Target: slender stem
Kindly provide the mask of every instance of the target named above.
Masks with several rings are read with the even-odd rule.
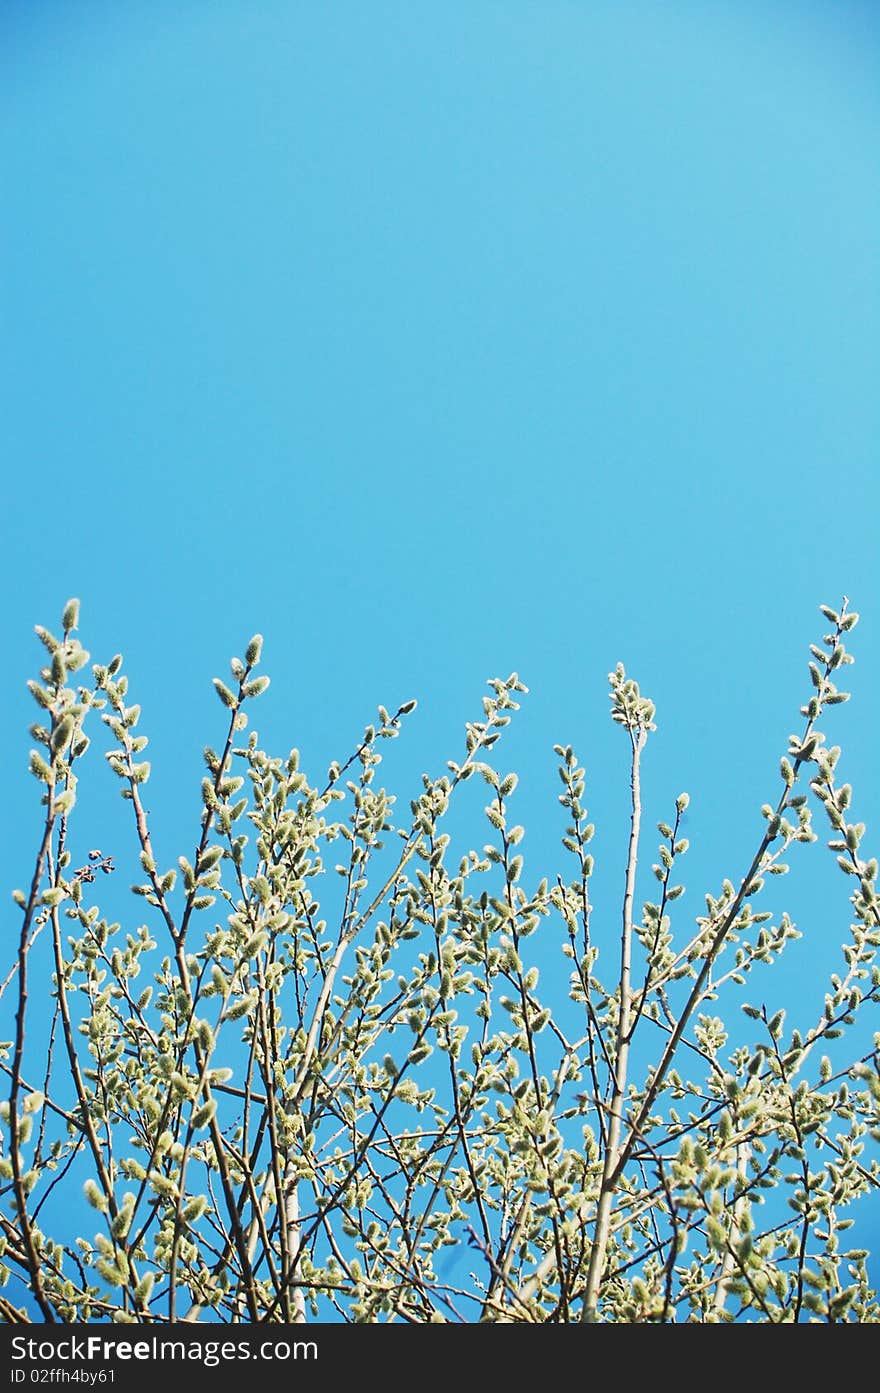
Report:
[[[215,1157],[231,1227],[231,1231],[241,1268],[250,1320],[257,1322],[259,1315],[254,1288],[254,1278],[243,1229],[237,1212],[234,1189],[226,1159],[225,1142],[216,1114],[210,1119],[209,1127],[213,1152]],[[180,981],[190,1004],[189,1015],[193,1015],[194,1003],[189,972],[182,944],[182,933],[178,940],[175,957]],[[207,1076],[209,1055],[196,1040],[193,1049],[203,1096],[206,1102],[210,1101],[211,1094]]]
[[[712,1305],[718,1320],[722,1319],[726,1307],[728,1292],[728,1285],[738,1266],[734,1245],[740,1237],[740,1226],[748,1204],[746,1195],[743,1191],[734,1201],[731,1225],[727,1247],[725,1251]],[[736,1170],[743,1183],[743,1190],[752,1149],[747,1142],[739,1142],[736,1147]]]
[[[287,1253],[295,1255],[289,1270],[285,1275],[286,1288],[283,1294],[283,1302],[289,1312],[286,1318],[294,1323],[306,1322],[305,1293],[298,1281],[300,1274],[301,1219],[299,1197],[299,1178],[293,1162],[292,1150],[287,1157],[284,1177],[283,1222]]]
[[[28,991],[27,960],[31,925],[38,900],[44,865],[50,847],[55,816],[55,782],[47,785],[45,822],[41,843],[36,860],[29,894],[22,921],[18,949],[18,999],[15,1028],[15,1046],[12,1064],[9,1102],[10,1158],[13,1174],[13,1192],[34,1295],[45,1322],[55,1322],[55,1313],[43,1287],[40,1258],[34,1241],[21,1168],[21,1149],[18,1110],[25,1043]]]
[[[622,917],[619,1016],[615,1055],[614,1081],[602,1177],[582,1315],[584,1321],[596,1321],[598,1299],[605,1266],[610,1231],[613,1197],[619,1174],[623,1107],[626,1093],[631,1039],[633,906],[641,815],[640,780],[640,759],[647,732],[640,727],[630,731],[632,746],[631,785],[631,820]]]
[[[401,872],[414,854],[421,840],[421,835],[417,833],[411,835],[394,869],[369,907],[352,927],[340,933],[333,959],[329,966],[320,996],[316,1005],[305,1046],[288,1102],[288,1109],[292,1112],[301,1100],[308,1082],[311,1067],[328,1003],[347,948],[382,902]]]

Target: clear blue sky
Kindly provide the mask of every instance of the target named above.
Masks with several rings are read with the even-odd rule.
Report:
[[[421,701],[389,776],[405,802],[422,768],[438,773],[460,750],[463,721],[478,716],[485,679],[517,669],[532,690],[501,762],[518,769],[534,878],[546,870],[561,827],[552,743],[572,740],[586,765],[611,934],[625,854],[625,741],[607,720],[607,672],[620,658],[657,703],[659,728],[645,759],[649,834],[683,787],[691,792],[689,909],[743,867],[805,691],[807,644],[823,630],[816,606],[847,593],[864,618],[854,635],[853,701],[829,720],[875,854],[880,831],[875,720],[880,664],[878,557],[880,9],[871,3],[470,0],[463,3],[125,0],[4,0],[0,17],[2,567],[7,888],[24,880],[38,824],[37,788],[26,772],[35,622],[54,624],[68,595],[82,598],[82,638],[97,660],[123,649],[153,760],[151,803],[163,865],[193,846],[203,745],[222,725],[210,681],[259,629],[272,682],[257,725],[274,749],[298,744],[311,771],[347,754],[379,702]],[[821,871],[779,891],[807,934],[791,964],[812,1021],[847,918],[849,885],[816,847]],[[124,865],[135,847],[115,786],[95,755],[94,831]]]

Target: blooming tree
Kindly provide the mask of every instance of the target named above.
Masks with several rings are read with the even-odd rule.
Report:
[[[593,913],[585,772],[571,746],[558,746],[563,864],[527,880],[514,811],[517,776],[498,767],[496,747],[525,689],[516,674],[492,682],[458,760],[424,783],[403,819],[378,779],[384,742],[397,736],[415,702],[380,712],[349,759],[313,783],[293,751],[272,756],[248,727],[251,705],[266,687],[258,635],[215,683],[225,721],[216,747],[207,747],[194,854],[160,865],[142,792],[150,774],[139,706],[131,700],[121,656],[91,667],[77,636],[78,603],[69,601],[57,636],[38,626],[47,659],[30,688],[39,709],[31,761],[45,813],[29,883],[13,894],[19,912],[0,1002],[8,1020],[0,1166],[4,1319],[67,1322],[265,1321],[712,1322],[877,1321],[864,1248],[848,1245],[859,1202],[879,1187],[880,1091],[876,1053],[846,1050],[880,991],[877,861],[861,856],[863,831],[819,723],[848,695],[837,688],[856,614],[822,607],[828,630],[812,649],[802,723],[782,760],[749,863],[709,895],[694,923],[679,915],[687,793],[678,794],[661,822],[650,899],[639,899],[637,864],[644,837],[640,769],[656,711],[621,665],[610,676],[611,715],[629,749],[630,825],[618,923]],[[792,844],[816,842],[814,811],[830,824],[830,846],[852,889],[840,963],[817,1017],[789,1027],[782,1012],[741,1000],[755,964],[778,963],[798,929],[760,905],[765,881],[785,873]],[[128,809],[139,878],[118,922],[102,914],[96,896],[115,867],[78,826],[77,787],[83,756],[98,733]],[[484,780],[489,842],[478,850],[458,848],[454,811],[462,784]],[[746,1010],[733,1033],[715,1013],[720,998]],[[565,964],[566,994],[541,984],[552,961]]]

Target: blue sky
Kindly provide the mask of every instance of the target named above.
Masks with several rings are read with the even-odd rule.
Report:
[[[82,639],[98,660],[122,649],[153,757],[151,800],[164,864],[194,842],[202,748],[222,724],[210,681],[259,629],[272,682],[257,723],[268,746],[299,746],[311,771],[347,755],[378,703],[421,702],[388,773],[403,797],[460,751],[463,721],[478,716],[485,679],[516,669],[532,689],[501,761],[517,769],[535,879],[547,869],[562,825],[552,743],[572,741],[585,765],[611,933],[625,858],[626,748],[607,716],[607,673],[620,658],[657,704],[659,728],[644,763],[649,833],[683,787],[691,792],[689,907],[744,868],[805,690],[807,644],[824,629],[816,607],[847,594],[860,613],[851,703],[827,721],[876,853],[878,763],[872,723],[880,674],[880,606],[876,538],[878,432],[880,11],[869,3],[562,3],[344,3],[5,2],[0,17],[0,153],[5,193],[0,239],[3,637],[7,799],[3,815],[7,887],[24,881],[40,815],[26,766],[31,703],[23,684],[39,662],[33,623],[54,624],[68,595],[82,598]],[[834,966],[851,888],[815,847],[801,887],[782,887],[805,931],[789,978],[815,1018],[818,971]],[[92,816],[120,863],[135,850],[114,785],[95,757]]]

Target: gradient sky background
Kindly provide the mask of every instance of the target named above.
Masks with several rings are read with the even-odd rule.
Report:
[[[677,791],[691,792],[685,915],[701,910],[703,892],[743,873],[807,686],[807,645],[825,629],[816,607],[847,594],[864,619],[853,636],[852,702],[826,720],[875,855],[879,828],[875,722],[880,663],[877,515],[880,190],[880,9],[872,3],[504,0],[357,2],[4,0],[0,17],[2,582],[6,801],[2,812],[6,889],[26,881],[39,824],[38,788],[26,771],[33,706],[23,684],[41,662],[33,623],[55,625],[68,595],[82,598],[81,639],[99,661],[122,649],[154,763],[149,799],[160,861],[167,866],[196,841],[202,744],[219,738],[223,715],[209,682],[259,629],[273,686],[256,711],[263,742],[280,752],[297,743],[314,778],[350,751],[377,707],[419,697],[419,709],[390,755],[388,778],[405,805],[422,773],[461,755],[463,721],[478,717],[485,679],[517,669],[532,691],[499,759],[518,770],[528,878],[561,867],[554,741],[572,741],[587,767],[589,811],[598,823],[596,907],[614,944],[626,842],[626,740],[607,719],[607,673],[620,658],[657,704],[659,729],[645,756],[646,866]],[[850,885],[818,846],[776,890],[806,932],[771,999],[814,1021],[848,918]],[[126,884],[137,876],[128,811],[95,749],[78,838],[115,854]]]

